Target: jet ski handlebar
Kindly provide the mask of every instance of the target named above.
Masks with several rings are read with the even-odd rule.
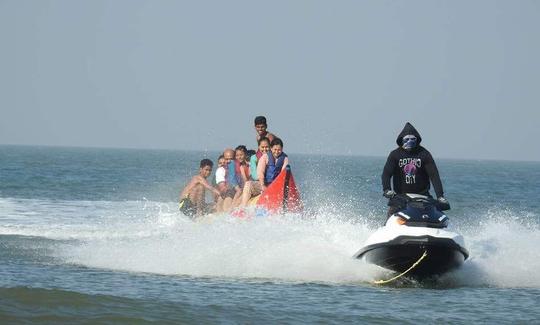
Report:
[[[444,203],[429,196],[417,194],[409,193],[405,193],[401,194],[397,194],[390,198],[388,205],[403,208],[409,203],[414,203],[416,202],[420,204],[429,204],[435,206],[437,210],[442,211],[450,210],[450,206],[448,202]]]

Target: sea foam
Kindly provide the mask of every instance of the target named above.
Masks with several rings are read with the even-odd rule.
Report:
[[[269,279],[282,281],[345,283],[367,283],[389,276],[389,272],[351,257],[363,246],[364,242],[382,221],[376,222],[369,217],[359,216],[356,220],[321,211],[309,216],[289,215],[244,220],[225,215],[219,215],[196,223],[176,211],[176,203],[151,202],[146,200],[119,202],[97,201],[61,201],[14,199],[2,199],[0,235],[38,236],[61,241],[54,246],[53,255],[65,263],[113,270],[199,277],[223,277],[243,279]],[[470,256],[461,269],[444,276],[439,280],[454,286],[540,287],[540,274],[534,271],[540,269],[540,256],[536,249],[540,244],[540,230],[535,222],[527,224],[522,214],[517,219],[511,209],[500,212],[491,212],[478,216],[475,223],[459,225],[459,230],[464,235]]]

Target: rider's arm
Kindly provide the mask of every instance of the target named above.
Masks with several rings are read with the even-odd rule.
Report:
[[[392,156],[391,152],[387,159],[387,161],[384,167],[383,172],[381,176],[383,191],[384,192],[392,189],[391,186],[390,181],[397,162]]]
[[[427,153],[427,156],[425,160],[425,168],[430,180],[433,185],[434,190],[436,194],[437,198],[442,197],[443,197],[443,188],[438,169],[430,153]]]

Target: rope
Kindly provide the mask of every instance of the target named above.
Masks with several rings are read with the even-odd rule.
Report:
[[[377,280],[372,283],[376,284],[386,284],[391,282],[405,275],[412,270],[426,257],[427,257],[427,249],[420,258],[409,268],[400,274],[394,277],[387,280]]]

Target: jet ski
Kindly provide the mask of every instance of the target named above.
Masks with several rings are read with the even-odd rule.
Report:
[[[390,216],[385,225],[370,236],[363,247],[356,253],[354,257],[396,272],[407,273],[407,277],[421,280],[421,279],[443,274],[461,266],[469,255],[461,235],[446,229],[448,225],[448,218],[442,211],[450,209],[448,204],[441,205],[438,201],[428,196],[413,194],[400,194],[390,199],[389,205],[397,208],[397,212]]]

